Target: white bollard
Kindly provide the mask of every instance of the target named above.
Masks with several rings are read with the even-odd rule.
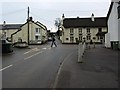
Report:
[[[79,43],[78,48],[78,62],[81,62],[79,63],[83,62],[82,59],[82,52],[83,54],[82,45],[83,47],[82,43]]]

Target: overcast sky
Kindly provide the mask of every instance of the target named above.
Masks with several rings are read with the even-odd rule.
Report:
[[[39,21],[43,24],[47,26],[48,29],[51,29],[52,27],[52,31],[56,31],[54,29],[54,23],[56,18],[61,18],[61,17],[64,12],[65,17],[68,18],[72,17],[76,18],[77,16],[82,17],[90,17],[93,12],[96,18],[97,17],[106,17],[110,5],[110,1],[112,0],[1,0],[0,3],[0,16],[3,16],[1,17],[0,18],[0,23],[3,23],[3,21],[6,21],[6,23],[18,23],[22,24],[26,22],[27,16],[27,8],[29,5],[30,9],[30,16],[32,16],[34,21]]]

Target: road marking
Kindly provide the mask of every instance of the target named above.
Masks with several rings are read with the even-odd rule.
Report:
[[[57,74],[57,75],[54,82],[53,86],[51,86],[53,89],[54,90],[56,87],[58,83],[58,79],[61,71],[64,64],[68,57],[69,58],[73,53],[73,52],[67,55],[67,56],[63,58],[63,60],[60,64]],[[59,58],[62,59],[62,58],[63,57]]]
[[[36,48],[34,48],[24,53],[25,54],[27,54],[33,51],[38,51],[40,49]]]
[[[41,48],[44,49],[48,49],[46,48]]]
[[[14,65],[10,65],[6,67],[5,66],[2,70],[1,68],[0,71],[2,71],[8,68],[13,66]]]
[[[43,51],[39,52],[30,56],[26,58],[23,59],[26,60],[33,57],[34,56],[39,55],[37,54],[43,53],[41,52]]]

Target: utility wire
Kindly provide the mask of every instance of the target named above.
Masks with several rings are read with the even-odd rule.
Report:
[[[50,12],[48,11],[53,12],[71,12],[69,13],[74,12],[96,12],[105,11],[107,9],[100,9],[96,10],[98,9],[90,10],[59,10],[55,9],[53,10],[47,9],[34,8],[32,8],[36,10],[37,9],[40,11],[40,10],[46,12]]]
[[[37,15],[31,12],[30,13],[30,14],[41,19],[41,20],[48,21],[48,22],[52,23],[54,22],[47,19],[44,19]]]
[[[6,16],[18,13],[20,13],[27,10],[26,8],[22,9],[21,9],[9,12],[5,13],[2,13],[3,16]]]

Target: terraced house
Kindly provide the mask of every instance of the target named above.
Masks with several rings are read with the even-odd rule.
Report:
[[[80,17],[74,18],[65,18],[63,14],[62,19],[62,27],[61,25],[62,31],[62,36],[60,38],[63,44],[64,43],[77,43],[77,41],[84,42],[89,42],[91,41],[97,43],[104,43],[105,39],[105,35],[107,32],[107,21],[106,17],[95,17],[93,22],[91,19],[91,17],[89,18],[78,18]]]
[[[24,24],[6,24],[5,26],[3,25],[0,26],[1,28],[0,27],[1,31],[0,29],[1,33],[1,37],[4,36],[5,38],[9,38],[12,43],[23,42],[25,42],[29,44],[39,44],[44,43],[46,42],[48,38],[47,33],[47,27],[41,23],[37,21],[38,22],[34,22],[32,19],[32,17],[30,17],[29,21],[27,20],[28,21]]]
[[[7,40],[11,41],[11,34],[15,33],[17,30],[18,32],[18,30],[22,24],[6,24],[4,20],[4,24],[2,25],[0,25],[0,38],[9,39]]]

